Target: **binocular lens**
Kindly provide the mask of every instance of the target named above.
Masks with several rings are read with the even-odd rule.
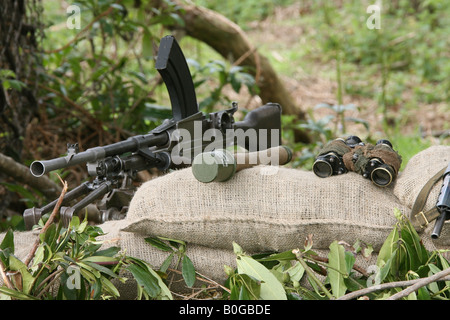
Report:
[[[371,178],[372,182],[378,186],[385,187],[389,185],[392,182],[393,178],[393,173],[392,173],[390,168],[386,166],[380,166],[372,171],[371,176]]]
[[[324,178],[331,176],[333,172],[332,166],[326,161],[320,160],[316,160],[313,165],[313,170],[315,174],[319,177]]]

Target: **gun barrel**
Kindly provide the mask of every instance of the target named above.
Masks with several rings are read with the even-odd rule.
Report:
[[[434,239],[438,239],[440,236],[440,234],[444,225],[444,223],[447,219],[448,217],[448,213],[446,212],[444,212],[440,214],[440,215],[436,220],[435,225],[431,234],[431,238]]]
[[[131,137],[126,140],[102,147],[94,147],[82,152],[55,159],[39,161],[35,161],[31,164],[30,169],[31,172],[34,176],[39,177],[50,171],[56,170],[83,163],[91,162],[115,155],[120,155],[129,152],[134,152],[143,147],[163,145],[167,143],[168,139],[168,135],[166,133],[156,134],[150,134],[144,135],[139,135]]]

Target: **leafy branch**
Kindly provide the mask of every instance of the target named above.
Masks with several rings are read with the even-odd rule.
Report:
[[[408,288],[386,299],[387,300],[396,300],[407,296],[418,289],[436,281],[450,281],[450,269],[446,269],[432,276],[426,278],[418,279],[403,281],[390,282],[370,287],[349,293],[337,299],[338,300],[350,300],[362,296],[366,295],[373,292],[401,287],[408,287]]]
[[[235,250],[238,268],[234,271],[227,269],[228,279],[226,284],[232,293],[224,295],[230,299],[264,299],[269,296],[262,290],[268,283],[272,287],[269,295],[271,299],[293,299],[316,300],[329,299],[346,300],[355,299],[362,296],[366,299],[384,299],[388,300],[407,299],[411,300],[450,299],[450,265],[439,250],[429,252],[423,245],[419,236],[407,218],[396,209],[394,212],[397,219],[397,223],[379,251],[376,265],[371,266],[365,270],[360,266],[355,265],[356,255],[360,250],[365,256],[372,250],[362,250],[358,243],[352,246],[335,241],[330,245],[328,258],[319,257],[312,249],[312,239],[307,239],[304,250],[296,249],[278,253],[249,256],[244,254],[242,249],[235,243]],[[310,286],[303,286],[299,283],[305,280]],[[283,291],[273,289],[282,287]],[[369,272],[375,268],[375,273]]]
[[[8,231],[0,245],[0,272],[4,285],[0,287],[0,297],[14,299],[76,299],[89,300],[117,298],[120,294],[113,281],[124,282],[128,280],[119,275],[126,271],[130,272],[137,284],[138,299],[172,299],[172,294],[158,274],[153,270],[151,265],[137,258],[124,255],[117,246],[100,250],[103,243],[95,238],[104,234],[100,227],[89,225],[86,216],[82,222],[77,215],[73,217],[67,228],[62,227],[61,223],[55,223],[56,216],[67,188],[67,182],[63,182],[63,189],[57,204],[45,223],[42,218],[36,228],[41,228],[39,235],[24,262],[20,261],[14,254],[14,236],[12,229]]]

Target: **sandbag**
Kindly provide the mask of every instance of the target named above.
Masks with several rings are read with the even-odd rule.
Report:
[[[300,247],[308,235],[312,233],[315,249],[327,249],[331,242],[339,239],[351,244],[359,240],[372,245],[375,249],[379,249],[396,222],[394,215],[394,208],[398,208],[404,214],[408,214],[408,208],[401,204],[394,195],[392,187],[380,188],[353,172],[343,175],[322,179],[310,172],[297,169],[280,167],[275,173],[262,166],[240,171],[231,180],[224,182],[202,183],[196,180],[189,168],[173,172],[164,176],[144,183],[137,191],[130,204],[124,231],[137,233],[143,236],[162,236],[184,240],[189,243],[212,248],[231,249],[233,240],[251,251],[257,252],[267,250],[282,251]]]
[[[433,146],[413,156],[408,162],[404,169],[399,175],[393,190],[395,195],[399,200],[403,204],[410,210],[411,210],[417,197],[425,184],[440,170],[448,166],[450,162],[450,146]],[[446,248],[450,247],[450,221],[446,222],[443,228],[439,239],[435,240],[429,239],[434,226],[433,220],[423,232],[422,238],[427,246],[427,247],[434,246],[437,248]],[[426,211],[435,206],[444,180],[440,179],[431,190],[423,210]]]
[[[231,243],[236,242],[249,254],[270,251],[281,251],[302,248],[306,236],[313,234],[313,250],[326,258],[329,245],[335,240],[342,240],[352,245],[358,240],[374,246],[375,252],[369,261],[358,255],[356,263],[364,267],[375,264],[376,254],[395,224],[394,207],[409,217],[410,210],[423,185],[440,169],[448,163],[450,156],[450,146],[437,146],[425,150],[411,158],[404,170],[399,175],[394,185],[387,188],[380,188],[353,172],[340,176],[334,176],[324,179],[316,177],[313,173],[297,169],[257,167],[239,172],[229,182],[204,184],[194,178],[189,168],[177,171],[144,183],[137,191],[125,220],[107,222],[99,226],[108,234],[98,238],[105,241],[103,247],[118,246],[128,255],[143,259],[158,269],[168,254],[153,247],[143,239],[148,236],[162,236],[188,241],[187,253],[198,272],[222,284],[227,276],[223,270],[224,265],[235,267],[236,262]],[[35,231],[15,232],[16,256],[23,260],[31,249],[32,244],[39,234]],[[430,240],[429,233],[432,225],[422,233],[422,239],[428,250],[450,248],[450,226],[447,221],[439,240]],[[122,298],[133,299],[136,294],[135,281],[128,281],[124,284],[116,283]],[[441,186],[439,182],[432,190],[425,208],[431,208],[435,203]],[[5,234],[0,234],[1,241]]]

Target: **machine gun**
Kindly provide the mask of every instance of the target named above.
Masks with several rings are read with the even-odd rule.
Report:
[[[133,136],[123,141],[104,146],[95,147],[79,153],[77,144],[68,144],[67,156],[50,160],[34,161],[30,167],[31,172],[36,178],[54,170],[76,165],[86,163],[89,175],[95,177],[92,181],[86,182],[66,193],[58,216],[66,226],[73,216],[97,201],[96,211],[88,216],[97,223],[123,218],[134,192],[132,182],[137,172],[155,167],[162,171],[189,166],[195,156],[201,152],[238,145],[250,151],[266,150],[281,144],[281,105],[274,103],[269,103],[247,113],[243,120],[235,122],[233,114],[238,110],[237,103],[233,103],[230,109],[206,115],[199,111],[193,82],[184,54],[173,36],[167,36],[161,39],[155,66],[167,87],[172,107],[172,118],[167,120],[147,134]],[[57,199],[41,208],[26,209],[23,214],[27,230],[38,223],[40,218],[56,206]],[[66,206],[72,201],[82,196],[86,196],[72,206]]]

